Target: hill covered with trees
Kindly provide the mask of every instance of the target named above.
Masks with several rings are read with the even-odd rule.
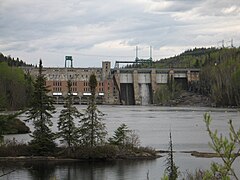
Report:
[[[0,63],[3,62],[7,63],[8,66],[12,66],[16,67],[23,66],[33,66],[32,64],[28,64],[23,61],[24,60],[19,60],[19,58],[14,59],[14,57],[13,59],[10,55],[8,56],[4,56],[0,51]]]
[[[193,91],[195,92],[209,97],[216,106],[239,106],[240,104],[240,48],[223,48],[219,49],[215,48],[197,48],[186,51],[177,56],[167,58],[154,62],[153,67],[160,68],[198,68],[201,70],[200,75],[200,81],[193,85]]]
[[[153,66],[157,68],[200,68],[206,65],[209,61],[216,60],[217,60],[218,57],[217,56],[223,52],[223,50],[227,51],[231,49],[225,48],[218,49],[214,47],[208,48],[201,47],[203,48],[196,48],[187,50],[180,54],[169,58],[166,58],[156,61]]]
[[[7,57],[0,53],[0,110],[17,110],[27,106],[31,98],[32,86],[32,81],[30,75],[28,75],[24,74],[23,70],[17,67],[22,66],[33,66],[27,64],[21,60],[12,58],[9,56]]]

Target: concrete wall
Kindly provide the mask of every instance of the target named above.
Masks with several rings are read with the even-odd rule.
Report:
[[[183,82],[199,81],[199,70],[197,69],[192,69],[194,70],[188,69],[123,69],[119,70],[119,69],[115,71],[113,71],[113,75],[115,79],[115,83],[117,83],[117,86],[121,86],[121,84],[133,84],[133,88],[134,104],[142,104],[142,100],[146,97],[143,97],[144,91],[149,90],[145,87],[150,87],[151,88],[149,92],[150,96],[149,98],[151,99],[157,88],[159,84],[167,84],[169,78],[175,79],[178,81],[183,80]],[[122,90],[126,94],[125,90],[122,85]],[[124,98],[125,98],[123,103],[127,101],[125,95]],[[143,88],[145,89],[143,92]],[[120,93],[121,95],[121,91],[120,89]],[[123,86],[126,87],[128,86]]]
[[[133,83],[133,74],[131,73],[120,73],[120,83]]]

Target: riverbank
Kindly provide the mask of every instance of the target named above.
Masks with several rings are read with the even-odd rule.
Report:
[[[189,154],[194,157],[199,158],[220,158],[220,155],[216,153],[208,152],[192,151],[173,151],[173,153],[178,153]],[[158,150],[157,152],[161,153],[159,154],[164,154],[169,153],[169,151],[163,150]],[[240,156],[240,153],[234,155],[237,157]]]
[[[181,91],[183,92],[179,92],[178,96],[173,99],[169,100],[168,101],[164,103],[160,103],[159,105],[163,106],[180,107],[178,106],[193,107],[214,107],[216,106],[211,100],[209,97],[205,96],[195,93],[187,91]]]
[[[46,152],[46,154],[41,154],[35,151],[33,146],[27,144],[23,144],[15,142],[8,142],[10,143],[0,146],[0,161],[100,161],[117,160],[121,160],[125,159],[129,160],[148,159],[155,159],[161,157],[154,149],[146,147],[137,147],[119,146],[107,144],[106,145],[89,147],[90,146],[78,146],[70,148],[62,147],[55,147],[52,152]]]
[[[65,158],[49,156],[28,156],[10,157],[0,157],[0,162],[31,162],[36,161],[34,162],[40,161],[44,161],[61,162],[81,162],[98,161],[103,161],[128,160],[151,160],[156,159],[161,157],[163,156],[158,155],[154,156],[144,154],[146,155],[134,156],[130,156],[111,158],[104,158],[88,159],[82,158],[78,159],[74,158]]]

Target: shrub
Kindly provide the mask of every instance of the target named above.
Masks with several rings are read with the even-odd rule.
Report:
[[[94,147],[86,146],[79,146],[72,149],[72,152],[69,157],[69,155],[65,153],[67,151],[63,151],[60,155],[62,157],[74,158],[81,159],[115,159],[117,156],[119,150],[118,150],[117,146],[111,145],[105,145],[103,146],[98,146]]]
[[[14,141],[9,141],[4,144],[5,145],[0,146],[0,156],[3,157],[10,157],[25,156],[29,156],[30,154],[30,150],[28,145],[23,143],[17,143],[17,142],[13,140]]]

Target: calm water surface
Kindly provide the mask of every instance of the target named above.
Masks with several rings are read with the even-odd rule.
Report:
[[[212,152],[208,145],[210,140],[207,134],[205,125],[203,121],[203,114],[209,111],[213,119],[212,128],[216,129],[224,135],[228,135],[228,120],[232,119],[236,128],[240,128],[240,114],[237,110],[229,109],[178,107],[135,106],[99,106],[99,109],[106,115],[104,120],[110,137],[119,125],[123,123],[127,124],[129,128],[135,130],[139,136],[141,141],[141,145],[152,147],[156,149],[167,150],[169,141],[169,132],[171,128],[174,148],[177,152],[174,154],[176,165],[180,167],[180,171],[184,174],[187,170],[192,172],[196,169],[204,169],[209,168],[211,162],[214,161],[222,162],[217,158],[196,158],[186,153],[182,153],[179,151],[191,151]],[[147,173],[150,180],[159,180],[162,175],[165,168],[164,163],[166,156],[155,160],[127,161],[101,162],[87,163],[89,162],[53,164],[55,163],[23,163],[19,165],[15,164],[10,167],[4,165],[6,171],[13,168],[17,171],[2,179],[72,179],[109,180],[135,180],[147,179]],[[19,141],[30,141],[29,135],[10,135],[5,137],[7,139],[12,139],[13,137]],[[54,125],[51,130],[57,131],[56,125],[61,106],[57,106],[57,112],[53,119]],[[240,174],[240,160],[233,166],[238,169],[237,173]],[[76,106],[80,109],[86,108],[86,106]],[[31,122],[27,124],[33,129]]]

